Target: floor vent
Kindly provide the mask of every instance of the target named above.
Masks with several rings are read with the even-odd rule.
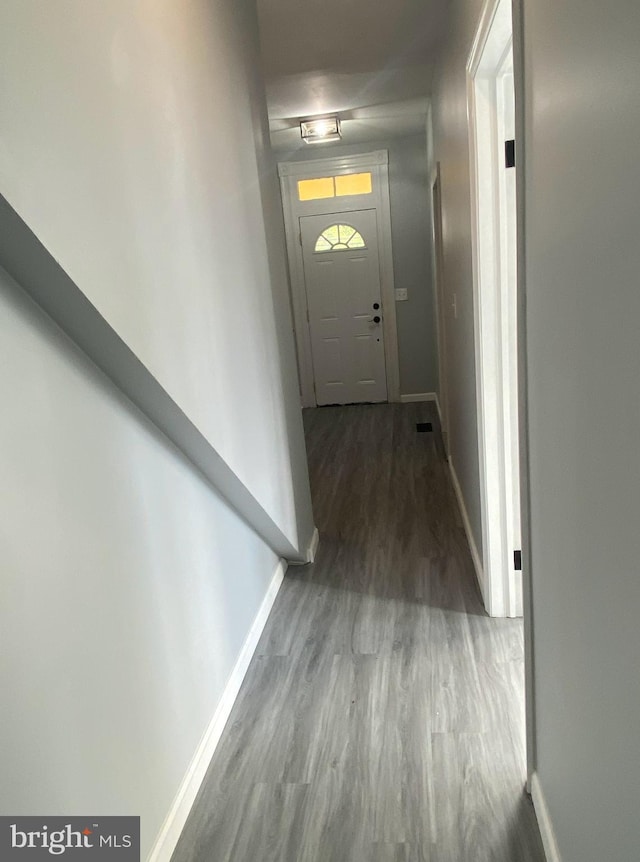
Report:
[[[420,433],[427,432],[432,432],[433,428],[432,423],[428,422],[421,423],[416,423],[416,431]]]

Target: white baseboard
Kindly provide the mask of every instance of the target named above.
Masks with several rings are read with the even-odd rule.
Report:
[[[315,526],[311,539],[307,548],[304,560],[289,560],[287,565],[294,566],[303,566],[314,562],[319,542],[319,534],[317,529]]]
[[[562,862],[557,843],[550,815],[542,789],[538,775],[535,771],[531,777],[531,791],[532,799],[538,823],[547,862]]]
[[[487,600],[484,573],[481,559],[476,545],[461,488],[452,460],[449,458],[449,466],[453,485],[456,495],[466,534],[473,562],[477,580],[482,596],[485,609],[487,606]]]
[[[400,403],[426,402],[429,401],[437,401],[437,394],[434,392],[426,392],[422,393],[416,393],[400,394]]]
[[[433,393],[435,394],[435,399],[434,397],[435,402],[441,429],[442,429],[442,413],[438,395],[437,393]]]
[[[259,610],[250,629],[216,710],[197,748],[163,825],[148,858],[148,862],[169,862],[206,773],[231,711],[284,577],[287,563],[280,560]]]
[[[307,563],[314,563],[319,543],[319,533],[317,527],[314,527],[314,530],[311,541],[307,550]]]

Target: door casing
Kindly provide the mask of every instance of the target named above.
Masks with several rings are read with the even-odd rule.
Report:
[[[302,407],[317,407],[315,391],[302,251],[299,223],[300,216],[347,213],[354,210],[375,209],[377,213],[378,244],[380,265],[381,297],[386,366],[387,395],[390,402],[400,402],[399,365],[393,269],[388,173],[388,151],[381,150],[362,154],[296,162],[285,162],[278,165],[281,187],[290,277],[292,306],[300,382]],[[371,170],[374,189],[371,194],[339,197],[308,201],[298,201],[297,180],[352,173]]]
[[[481,508],[482,512],[484,597],[488,612],[493,616],[521,616],[521,574],[514,569],[515,534],[520,545],[519,506],[512,505],[511,483],[517,474],[517,421],[511,421],[517,409],[517,383],[511,365],[515,365],[515,337],[516,280],[505,260],[504,238],[501,223],[508,217],[504,207],[505,195],[501,193],[501,173],[505,171],[503,149],[498,139],[500,129],[496,82],[505,58],[512,49],[511,0],[487,0],[467,65],[474,301],[474,321]],[[515,205],[511,214],[515,221]]]
[[[442,438],[446,457],[449,457],[449,420],[448,377],[446,356],[447,352],[446,339],[446,318],[445,314],[446,300],[444,290],[444,263],[442,229],[442,212],[440,162],[437,161],[431,183],[432,231],[433,270],[437,313],[437,338],[438,348],[439,396],[438,405],[440,414]]]
[[[511,16],[515,102],[516,178],[517,318],[518,392],[521,535],[523,592],[525,712],[526,716],[526,743],[527,791],[530,795],[537,766],[536,726],[536,693],[534,666],[533,592],[532,585],[534,577],[531,551],[529,441],[528,433],[527,390],[526,306],[525,223],[526,167],[525,134],[528,118],[525,95],[524,0],[511,0],[507,3]],[[471,95],[471,72],[480,56],[499,5],[504,16],[505,6],[498,0],[485,0],[479,17],[474,41],[467,66],[468,117],[470,138],[473,133],[474,116]],[[474,143],[470,140],[470,165],[474,182],[472,186],[472,230],[476,231],[475,168]]]

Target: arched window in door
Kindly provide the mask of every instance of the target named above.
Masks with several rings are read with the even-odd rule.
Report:
[[[349,225],[343,224],[333,224],[325,229],[319,236],[315,244],[314,252],[318,253],[325,252],[332,252],[351,249],[363,249],[367,247],[362,236],[356,229]]]

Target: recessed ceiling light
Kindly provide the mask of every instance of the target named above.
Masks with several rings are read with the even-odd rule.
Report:
[[[307,143],[318,143],[328,141],[337,140],[341,139],[340,122],[337,117],[330,117],[304,121],[300,122],[301,137]]]

